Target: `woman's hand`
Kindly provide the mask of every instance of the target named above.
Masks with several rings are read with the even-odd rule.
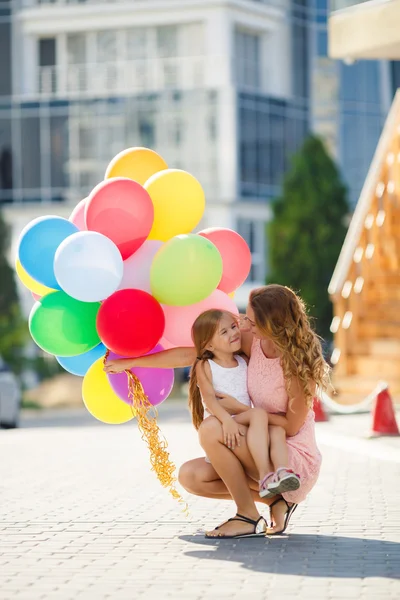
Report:
[[[245,429],[237,424],[232,417],[229,417],[222,422],[224,444],[233,451],[236,446],[240,447],[240,437],[245,435]]]
[[[231,415],[239,414],[242,412],[246,412],[250,407],[241,403],[235,398],[227,394],[217,392],[216,395],[220,405]]]
[[[133,358],[129,359],[119,359],[107,360],[103,370],[107,373],[111,374],[115,374],[123,372],[133,367]]]

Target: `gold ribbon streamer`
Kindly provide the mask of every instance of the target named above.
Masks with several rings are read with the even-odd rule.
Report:
[[[156,474],[158,479],[163,487],[168,488],[173,498],[183,505],[183,511],[187,516],[188,512],[187,504],[183,499],[175,487],[176,477],[174,476],[175,470],[175,466],[171,461],[167,449],[168,445],[166,440],[162,434],[157,423],[158,410],[150,403],[144,391],[143,387],[139,379],[129,370],[124,371],[128,378],[128,396],[132,403],[131,406],[133,414],[137,418],[138,426],[142,439],[146,442],[150,452],[150,461],[152,469]],[[103,361],[106,362],[109,352],[108,350]]]

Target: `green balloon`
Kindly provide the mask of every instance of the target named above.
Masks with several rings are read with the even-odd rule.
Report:
[[[184,306],[200,302],[209,296],[217,287],[221,279],[223,267],[221,255],[215,245],[206,238],[193,234],[179,235],[171,239],[162,246],[154,258],[151,269],[151,288],[153,296],[161,303],[168,305]]]
[[[99,344],[100,340],[96,328],[96,317],[100,306],[100,302],[81,302],[69,296],[64,291],[57,291],[46,295],[33,305],[29,320],[29,327],[32,338],[40,348],[51,354],[59,356],[73,356],[85,353]]]

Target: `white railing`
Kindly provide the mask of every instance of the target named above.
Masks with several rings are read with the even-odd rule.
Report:
[[[226,79],[229,74],[227,67],[227,58],[222,56],[201,56],[197,57],[179,57],[160,59],[147,59],[131,61],[95,64],[41,67],[39,71],[39,93],[46,95],[90,94],[90,95],[115,93],[128,94],[170,89],[185,90],[211,87],[215,88],[227,83]]]

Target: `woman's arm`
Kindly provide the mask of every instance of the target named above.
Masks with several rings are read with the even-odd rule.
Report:
[[[112,360],[108,359],[103,370],[108,373],[118,373],[136,367],[163,368],[180,368],[192,365],[195,360],[196,356],[195,348],[185,347],[179,347],[137,358],[118,359]]]
[[[234,415],[246,412],[252,408],[240,402],[235,398],[229,395],[216,392],[216,396],[218,399],[220,404],[229,414]]]
[[[269,425],[276,425],[284,428],[287,436],[291,437],[296,435],[304,424],[309,410],[304,397],[304,393],[297,377],[292,377],[291,386],[291,392],[293,399],[291,403],[291,407],[284,416],[268,413]],[[313,386],[315,388],[314,383]]]

